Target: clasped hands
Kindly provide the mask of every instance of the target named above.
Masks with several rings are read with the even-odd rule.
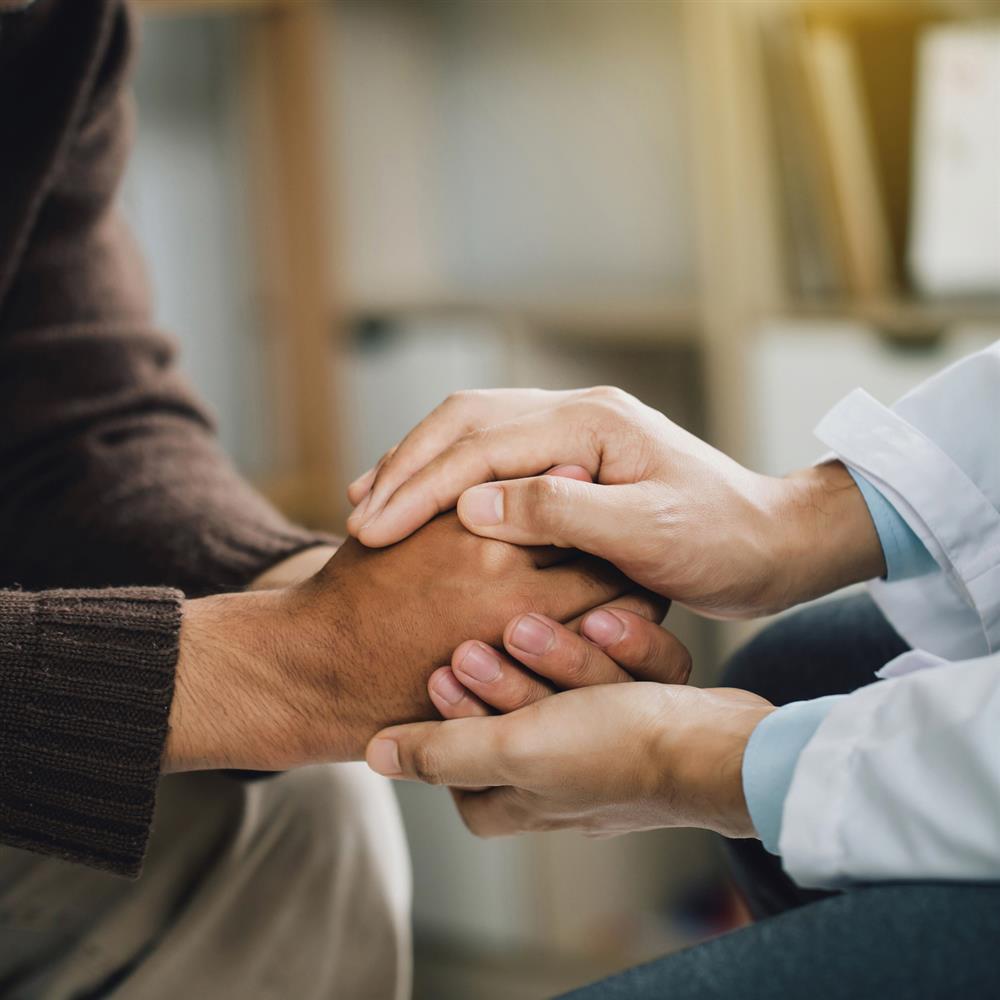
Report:
[[[508,390],[462,393],[450,398],[348,490],[355,507],[348,529],[371,547],[395,543],[441,511],[454,507],[470,533],[525,545],[550,545],[581,550],[605,558],[638,584],[713,617],[754,617],[883,573],[882,552],[863,500],[844,466],[830,462],[781,479],[751,472],[618,389],[570,391]],[[675,639],[640,616],[607,609],[584,618],[580,639],[549,623],[546,635],[521,620],[503,634],[507,657],[493,661],[495,679],[484,686],[486,649],[465,643],[431,680],[432,698],[447,722],[391,727],[368,744],[367,761],[379,773],[468,789],[455,794],[468,827],[480,835],[572,827],[598,836],[655,827],[699,826],[737,837],[755,834],[742,791],[742,759],[751,732],[774,707],[754,694],[730,689],[702,690],[642,679],[651,662],[676,660]],[[635,677],[639,683],[608,685],[579,666],[597,662],[612,681]],[[524,676],[515,661],[543,679]]]
[[[350,488],[352,537],[332,555],[321,549],[298,555],[258,581],[262,591],[187,600],[163,770],[222,768],[269,770],[363,757],[380,773],[456,786],[460,811],[475,833],[489,834],[572,826],[597,834],[661,826],[700,825],[738,837],[754,834],[742,794],[741,763],[748,737],[772,705],[745,692],[684,687],[691,662],[682,646],[658,625],[670,598],[708,616],[745,617],[762,614],[884,572],[881,548],[862,497],[844,467],[832,462],[781,479],[752,473],[618,389],[565,392],[510,389],[451,397]]]

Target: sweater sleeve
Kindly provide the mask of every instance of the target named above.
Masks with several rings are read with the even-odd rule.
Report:
[[[181,615],[180,593],[169,589],[132,589],[91,591],[50,591],[39,594],[0,590],[0,841],[134,877],[140,869],[150,826],[173,686]]]
[[[171,340],[151,324],[148,292],[138,254],[114,204],[130,141],[130,111],[125,89],[131,47],[128,11],[118,0],[50,0],[4,18],[0,38],[0,146],[12,154],[0,157],[0,422],[0,584],[35,590],[51,587],[169,585],[194,595],[240,588],[275,562],[327,539],[291,525],[236,473],[215,442],[211,421],[178,374]]]
[[[129,143],[130,113],[124,89],[131,49],[129,17],[122,0],[41,0],[21,10],[0,15],[0,373],[0,841],[129,875],[137,874],[148,837],[178,655],[182,597],[240,588],[277,561],[327,539],[291,525],[243,481],[218,449],[209,418],[177,373],[172,342],[151,324],[148,296],[138,254],[114,206]]]

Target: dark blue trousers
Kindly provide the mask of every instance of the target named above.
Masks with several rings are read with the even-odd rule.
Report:
[[[1000,1000],[1000,886],[967,884],[908,884],[876,885],[835,894],[799,890],[784,873],[779,862],[755,841],[732,841],[727,845],[736,879],[757,921],[752,925],[574,992],[566,1000],[804,1000]],[[728,665],[724,683],[759,693],[777,704],[835,693],[848,692],[873,681],[873,671],[907,648],[867,597],[854,597],[802,610],[775,623],[739,652]]]

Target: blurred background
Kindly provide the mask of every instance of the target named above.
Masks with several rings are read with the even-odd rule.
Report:
[[[830,404],[859,384],[887,403],[945,363],[1000,336],[1000,20],[995,2],[676,0],[139,0],[145,41],[136,74],[139,135],[123,199],[150,262],[159,319],[182,343],[185,369],[216,409],[224,443],[248,475],[288,513],[313,525],[338,529],[347,510],[343,487],[451,391],[472,386],[618,384],[750,465],[777,474],[817,458],[811,428]],[[714,839],[697,831],[669,831],[595,843],[567,834],[480,843],[465,833],[443,789],[399,789],[414,858],[417,998],[538,998],[735,926],[743,919]],[[697,684],[710,684],[748,627],[704,622],[676,608],[668,620],[695,655]]]

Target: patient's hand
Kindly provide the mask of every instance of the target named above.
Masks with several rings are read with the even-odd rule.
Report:
[[[490,708],[503,712],[515,711],[561,690],[637,680],[681,684],[688,680],[692,661],[688,650],[671,633],[657,624],[664,616],[664,602],[644,592],[628,595],[565,625],[538,613],[521,614],[509,622],[502,637],[506,654],[478,640],[465,641],[452,653],[451,664],[434,672],[427,685],[431,699],[445,719],[490,715]]]
[[[187,603],[165,770],[217,767],[281,769],[311,762],[359,759],[370,736],[387,724],[430,718],[434,713],[427,691],[428,676],[468,637],[499,645],[505,624],[525,609],[564,622],[632,589],[633,585],[608,565],[595,559],[479,538],[463,529],[454,515],[446,515],[395,546],[372,551],[350,539],[317,574],[303,584],[279,590],[205,598]]]

